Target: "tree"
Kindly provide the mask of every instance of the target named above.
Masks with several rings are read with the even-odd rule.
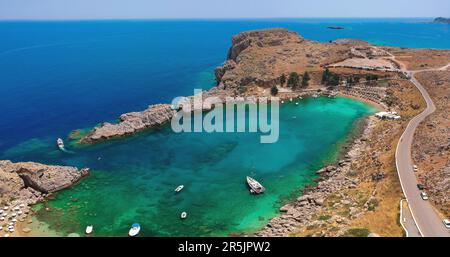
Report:
[[[284,85],[286,82],[286,77],[284,73],[280,76],[279,80],[280,79],[281,86],[285,86]]]
[[[306,88],[308,86],[309,82],[310,78],[311,79],[308,72],[306,71],[305,71],[302,78],[302,82],[301,84],[303,88]]]
[[[331,74],[329,79],[327,85],[334,87],[338,86],[340,81],[340,79],[339,75],[335,74]]]
[[[347,79],[347,86],[349,87],[353,86],[355,82],[354,83],[354,79],[353,76],[350,75]]]
[[[327,67],[324,72],[322,74],[322,84],[327,84],[327,83],[329,79],[331,74],[329,70],[328,69]]]
[[[366,76],[366,80],[369,81],[375,80],[374,81],[378,80],[378,75],[374,74],[367,74]]]
[[[300,78],[298,74],[299,73],[293,72],[292,71],[289,75],[289,77],[287,83],[288,86],[294,89],[298,86],[300,82]]]
[[[271,88],[271,95],[273,95],[274,96],[278,94],[278,89],[274,84]]]

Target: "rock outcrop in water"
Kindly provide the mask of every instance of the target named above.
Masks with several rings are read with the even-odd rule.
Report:
[[[94,143],[102,140],[130,135],[148,128],[151,128],[159,126],[169,121],[176,112],[167,104],[157,104],[149,106],[146,110],[139,112],[132,112],[120,115],[120,122],[116,124],[113,124],[105,122],[100,126],[95,128],[86,136],[81,139],[79,143]]]
[[[1,200],[8,202],[12,200],[19,200],[28,204],[33,204],[43,200],[45,195],[67,188],[78,182],[81,178],[89,174],[89,169],[85,168],[80,170],[74,167],[46,165],[32,162],[20,162],[16,163],[6,160],[0,160],[0,186]]]

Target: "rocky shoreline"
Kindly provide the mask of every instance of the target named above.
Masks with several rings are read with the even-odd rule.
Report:
[[[228,52],[227,59],[223,65],[216,68],[215,73],[217,85],[209,90],[202,92],[204,98],[209,97],[214,97],[224,102],[226,97],[243,97],[270,96],[270,92],[263,89],[262,92],[255,92],[250,90],[253,86],[264,87],[269,87],[280,82],[280,77],[275,66],[277,61],[283,61],[283,66],[288,65],[298,70],[298,62],[318,66],[323,65],[329,62],[344,59],[350,56],[349,46],[344,44],[323,44],[303,39],[299,34],[283,29],[267,29],[242,32],[232,38],[232,45]],[[175,112],[170,104],[157,104],[149,106],[145,111],[126,113],[120,116],[117,124],[103,123],[92,130],[77,142],[81,144],[91,144],[105,140],[134,134],[143,130],[160,126],[170,120]],[[299,53],[310,50],[314,52],[303,57],[299,54],[293,56],[292,52]],[[267,56],[260,53],[264,49],[270,51]],[[201,110],[208,110],[208,106],[203,106]],[[192,95],[186,98],[191,99]]]
[[[47,165],[31,162],[22,162],[14,163],[8,160],[0,160],[0,190],[1,194],[0,219],[0,231],[7,232],[4,236],[8,236],[15,231],[15,227],[21,223],[30,223],[31,220],[26,220],[29,213],[31,205],[44,201],[49,196],[53,193],[69,187],[73,185],[89,174],[89,168],[78,169],[74,167]],[[27,233],[31,231],[28,227],[24,227],[22,232]]]
[[[349,224],[349,218],[336,215],[331,217],[326,221],[318,220],[315,216],[327,203],[325,199],[329,194],[338,192],[344,189],[349,189],[356,188],[360,182],[357,178],[350,178],[346,175],[350,170],[350,163],[356,161],[365,147],[366,141],[372,131],[373,126],[378,121],[373,117],[368,117],[363,131],[359,137],[352,142],[347,153],[344,158],[339,160],[337,164],[324,167],[316,172],[320,177],[319,181],[315,187],[308,188],[303,191],[303,195],[292,202],[285,205],[280,208],[281,215],[271,219],[267,225],[261,230],[255,233],[254,236],[269,237],[282,237],[289,236],[296,231],[299,227],[318,226],[326,222],[335,222],[339,224]],[[349,199],[343,199],[340,204],[353,205],[350,208],[350,218],[358,217],[364,210],[360,208]],[[318,236],[326,236],[326,231],[322,231]],[[363,207],[368,208],[367,204]]]

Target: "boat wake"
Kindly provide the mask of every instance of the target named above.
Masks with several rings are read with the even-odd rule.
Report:
[[[63,152],[71,154],[72,154],[76,153],[74,151],[70,151],[66,149],[65,148],[63,140],[60,138],[58,138],[57,141],[57,145],[59,149]]]

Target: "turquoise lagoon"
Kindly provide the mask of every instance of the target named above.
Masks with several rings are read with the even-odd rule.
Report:
[[[141,21],[1,22],[0,63],[0,159],[10,159],[14,161],[30,161],[92,168],[92,174],[75,187],[55,194],[54,199],[47,202],[50,212],[40,209],[36,217],[62,235],[74,232],[82,233],[87,224],[95,225],[95,235],[124,236],[132,223],[140,222],[144,236],[206,236],[253,232],[266,224],[270,218],[276,216],[281,205],[300,194],[300,189],[313,182],[316,170],[324,164],[335,161],[341,145],[347,141],[359,120],[373,112],[372,108],[363,103],[345,98],[302,99],[299,106],[292,103],[282,105],[280,112],[280,140],[274,144],[259,144],[259,133],[173,133],[168,126],[131,137],[84,147],[69,145],[74,154],[61,153],[56,149],[55,138],[66,137],[74,128],[88,129],[103,121],[114,121],[121,113],[144,109],[148,104],[171,101],[175,96],[192,94],[194,88],[207,89],[214,85],[213,69],[225,59],[231,36],[244,30],[275,27],[284,27],[298,32],[307,38],[323,42],[339,38],[360,38],[376,44],[410,47],[450,48],[449,26],[440,24],[427,24],[425,19],[282,19],[278,20],[205,20]],[[250,195],[244,182],[247,175],[252,175],[266,186],[267,193],[256,196]],[[176,195],[173,191],[178,184],[185,184],[185,190]],[[344,30],[327,30],[328,25],[345,26]],[[188,212],[188,219],[180,220],[179,216],[182,211]]]

